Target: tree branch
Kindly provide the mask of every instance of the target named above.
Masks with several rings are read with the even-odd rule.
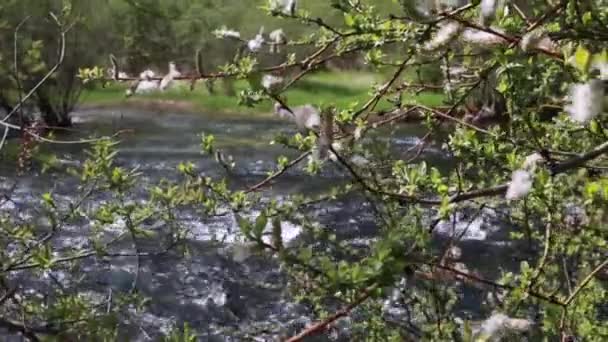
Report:
[[[296,165],[312,153],[309,151],[302,154],[297,158],[293,160],[288,164],[265,179],[259,183],[248,188],[244,193],[249,193],[254,192],[259,190],[265,186],[269,183],[283,174],[292,167]]]
[[[63,62],[65,57],[66,43],[66,37],[67,30],[64,30],[61,24],[56,16],[50,11],[49,15],[53,20],[56,24],[60,30],[60,40],[59,55],[58,60],[56,63],[47,73],[19,102],[13,109],[12,111],[8,113],[4,119],[0,120],[0,123],[5,124],[10,117],[16,112],[21,109],[24,103],[57,71]],[[5,125],[5,127],[11,127],[6,125]]]
[[[323,332],[329,325],[341,318],[348,316],[351,312],[354,309],[363,303],[371,296],[377,285],[373,285],[362,291],[362,292],[355,301],[346,306],[332,315],[321,321],[307,328],[300,333],[286,340],[286,342],[300,342],[306,337],[319,333]]]
[[[567,299],[565,302],[566,305],[569,305],[588,284],[595,276],[598,273],[603,269],[607,267],[608,267],[608,259],[606,259],[606,260],[596,267],[592,272],[588,274],[585,278],[576,288],[573,292]]]

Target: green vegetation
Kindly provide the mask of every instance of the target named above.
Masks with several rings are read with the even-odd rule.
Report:
[[[172,101],[179,102],[182,106],[175,105],[175,108],[197,111],[239,113],[269,113],[272,109],[271,101],[267,101],[255,107],[246,107],[238,104],[237,98],[223,95],[220,82],[216,85],[216,93],[211,96],[200,82],[194,91],[190,91],[190,86],[187,81],[167,91],[141,95],[129,99],[125,97],[126,84],[111,84],[105,87],[96,87],[83,91],[80,101],[81,105],[88,106],[144,106],[151,101]],[[382,81],[383,77],[375,73],[359,71],[345,72],[319,72],[309,75],[297,83],[285,93],[289,100],[289,104],[295,106],[307,104],[313,104],[318,106],[335,105],[339,107],[347,107],[355,103],[362,104],[370,98],[373,87]],[[443,94],[436,92],[426,91],[419,94],[404,94],[404,100],[422,103],[429,106],[438,106],[442,104]],[[235,88],[237,92],[248,89],[248,82],[240,80],[235,83]],[[378,108],[389,108],[389,104],[383,101]],[[168,110],[172,109],[169,104]]]
[[[554,1],[535,0],[491,1],[329,0],[301,1],[298,8],[277,8],[274,0],[256,2],[244,8],[242,0],[61,0],[9,0],[0,3],[0,106],[9,113],[13,106],[25,104],[29,115],[38,110],[47,124],[61,121],[83,81],[93,88],[82,96],[85,104],[108,104],[165,100],[191,103],[194,110],[240,112],[235,98],[180,89],[123,100],[124,84],[98,88],[107,81],[107,55],[115,53],[122,69],[133,75],[148,67],[161,70],[170,59],[189,66],[198,47],[209,51],[197,69],[222,71],[221,78],[238,78],[239,100],[252,106],[247,113],[266,112],[278,97],[292,105],[311,103],[321,106],[321,113],[304,110],[293,114],[299,133],[286,129],[272,137],[247,127],[244,139],[232,142],[249,153],[243,159],[256,170],[234,169],[221,137],[233,135],[232,123],[194,127],[210,131],[187,139],[159,124],[156,144],[185,151],[197,161],[162,162],[163,173],[125,151],[114,136],[88,142],[81,161],[70,164],[65,172],[28,182],[9,173],[13,186],[0,196],[0,331],[34,341],[124,341],[136,334],[147,340],[258,340],[299,342],[334,333],[339,340],[381,342],[414,341],[608,341],[608,84],[608,0]],[[288,32],[290,42],[282,48],[296,56],[275,56],[250,47],[248,53],[235,53],[263,25],[273,29],[280,26]],[[308,73],[285,91],[246,83],[243,79],[259,79],[259,67],[276,66],[287,74]],[[57,31],[70,27],[72,53],[60,72],[51,72],[57,53]],[[398,121],[411,113],[424,118],[415,137],[399,135]],[[211,30],[222,24],[243,32],[244,41],[211,39]],[[36,15],[20,34],[17,70],[11,65],[14,30],[30,12]],[[178,300],[179,306],[167,326],[144,324]],[[261,161],[255,148],[272,142],[282,154]],[[235,238],[217,241],[204,232],[219,224]],[[65,153],[58,145],[81,149],[82,141],[51,140],[47,147]],[[41,92],[25,100],[20,98],[42,81],[45,74],[51,75]],[[354,72],[314,72],[327,64],[326,55],[333,56],[331,70],[359,70]],[[427,91],[414,98],[404,79]],[[280,192],[280,180],[297,186],[298,191]],[[430,162],[439,153],[449,160],[448,166]],[[272,292],[281,302],[265,303],[263,294]],[[43,137],[30,133],[28,149]],[[20,129],[3,118],[4,131]],[[37,194],[30,184],[48,181]],[[10,204],[13,193],[28,203]],[[196,264],[197,256],[209,261],[210,268]],[[288,310],[289,322],[274,320]],[[250,178],[267,177],[255,186]],[[209,293],[198,292],[197,285],[206,286]],[[427,89],[445,89],[445,96]],[[166,166],[178,168],[167,176]]]

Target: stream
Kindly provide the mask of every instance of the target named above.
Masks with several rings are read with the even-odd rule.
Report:
[[[183,259],[171,254],[141,259],[137,281],[137,290],[151,299],[143,312],[133,311],[124,324],[132,341],[152,341],[184,322],[200,334],[200,341],[273,341],[297,332],[313,321],[313,315],[307,306],[297,303],[284,292],[286,279],[278,264],[263,257],[236,258],[232,246],[237,239],[235,218],[229,215],[202,220],[193,213],[186,212],[178,219],[191,230],[188,243],[190,255]],[[121,130],[133,130],[122,136],[117,163],[127,168],[138,167],[143,175],[133,196],[140,199],[146,196],[146,186],[162,179],[177,179],[177,165],[183,161],[191,161],[209,176],[220,176],[225,172],[214,160],[201,154],[201,132],[216,135],[218,148],[235,158],[236,166],[230,182],[244,186],[251,185],[265,178],[267,171],[275,169],[277,157],[283,154],[293,158],[298,155],[280,146],[268,144],[277,133],[294,134],[296,129],[291,124],[269,116],[223,115],[219,114],[149,113],[131,109],[80,110],[73,114],[76,132],[60,134],[59,138],[68,140],[86,136],[108,134]],[[501,260],[513,260],[513,253],[506,242],[508,235],[489,208],[477,218],[458,212],[456,226],[449,222],[441,222],[436,229],[438,244],[455,230],[464,234],[460,246],[463,250],[462,263],[489,277],[497,276],[498,270],[492,267]],[[40,195],[51,190],[59,202],[74,202],[79,182],[75,177],[55,172],[41,173],[35,169],[16,177],[14,164],[0,163],[0,193],[6,192],[16,181],[18,185],[10,200],[0,205],[0,211],[36,221],[39,215],[33,203],[40,203]],[[337,238],[356,244],[368,244],[377,233],[372,210],[361,196],[350,196],[334,202],[330,207],[314,207],[309,214],[336,232]],[[135,258],[123,257],[106,264],[83,262],[81,285],[92,298],[104,299],[110,291],[127,291],[133,282]],[[296,193],[314,194],[348,178],[336,167],[330,167],[317,177],[308,176],[300,167],[295,167],[262,193],[267,198],[281,198]],[[403,124],[390,139],[398,154],[416,146],[426,130],[417,124]],[[78,225],[66,227],[56,242],[59,247],[74,246],[87,247],[86,231],[90,223],[82,222]],[[44,292],[52,281],[67,287],[75,281],[69,273],[59,269],[30,284],[31,291]],[[63,164],[79,166],[84,158],[82,146],[69,145],[52,147]],[[463,291],[459,311],[465,313],[476,312],[482,303],[477,291]],[[434,165],[448,167],[449,159],[438,146],[429,146],[422,158]],[[301,229],[296,225],[286,222],[283,227],[285,241],[294,241],[300,238]],[[330,337],[319,337],[318,342]]]

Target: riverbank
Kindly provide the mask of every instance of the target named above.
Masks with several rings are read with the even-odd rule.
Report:
[[[239,105],[236,97],[228,96],[223,94],[222,84],[218,81],[215,87],[215,93],[211,95],[203,84],[199,83],[194,91],[190,91],[189,84],[181,84],[168,91],[134,96],[129,98],[125,97],[126,84],[111,85],[104,88],[100,87],[83,91],[81,98],[81,108],[107,108],[116,107],[141,109],[149,111],[168,112],[166,111],[195,113],[204,111],[208,112],[250,114],[267,114],[271,112],[272,106],[271,102],[264,102],[252,108]],[[306,104],[313,104],[319,106],[333,104],[343,108],[355,103],[364,103],[369,99],[371,86],[382,81],[381,75],[365,72],[318,72],[299,82],[286,93],[290,105],[294,106]],[[422,92],[416,95],[413,94],[405,100],[416,101],[429,106],[437,106],[441,104],[444,95],[437,92]],[[246,81],[235,81],[236,93],[247,88]],[[388,102],[381,102],[380,108],[389,106]]]

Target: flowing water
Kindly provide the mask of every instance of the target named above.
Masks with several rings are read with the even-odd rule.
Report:
[[[83,262],[81,286],[88,289],[92,298],[106,298],[111,291],[128,291],[134,282],[136,264],[139,269],[135,283],[139,292],[151,298],[146,313],[132,312],[128,322],[130,339],[137,341],[154,340],[177,323],[188,322],[204,341],[246,340],[244,335],[249,334],[251,340],[268,341],[296,332],[310,322],[312,316],[309,308],[294,302],[284,291],[285,277],[276,263],[260,257],[236,258],[233,247],[238,229],[232,214],[203,220],[195,213],[184,213],[178,220],[193,231],[188,242],[190,254],[187,258],[179,258],[171,254],[138,260],[126,257],[106,263]],[[220,176],[225,172],[213,159],[202,155],[200,151],[201,132],[215,134],[220,149],[235,158],[237,165],[229,180],[236,187],[245,187],[263,179],[267,171],[275,168],[278,155],[297,156],[294,152],[268,143],[278,133],[294,134],[294,128],[290,124],[271,117],[252,117],[243,115],[177,114],[148,113],[125,109],[79,111],[73,116],[77,132],[60,134],[61,139],[72,139],[93,134],[101,135],[123,130],[133,130],[123,136],[117,163],[127,167],[138,167],[143,176],[133,197],[146,197],[146,185],[177,177],[176,166],[183,161],[192,161],[207,175]],[[59,202],[74,202],[78,184],[77,179],[62,173],[53,172],[42,174],[35,169],[22,176],[15,176],[14,167],[3,162],[0,166],[0,193],[8,190],[14,183],[18,184],[9,201],[3,203],[0,210],[22,218],[37,220],[40,214],[31,203],[40,203],[40,194],[51,190]],[[463,233],[463,261],[468,264],[479,264],[479,260],[486,258],[502,259],[511,258],[507,249],[496,249],[505,236],[490,211],[472,220],[464,214],[459,214],[456,225],[443,221],[437,228],[438,238],[458,231]],[[376,230],[371,208],[359,195],[333,202],[330,207],[313,207],[310,212],[321,222],[335,231],[339,238],[363,245],[373,238]],[[330,166],[321,176],[310,177],[300,168],[292,169],[263,193],[266,198],[281,198],[296,192],[314,193],[348,179],[338,168]],[[397,153],[403,153],[417,144],[426,131],[413,123],[400,127],[391,139]],[[66,227],[56,242],[57,246],[87,246],[88,242],[85,236],[89,222]],[[78,166],[84,158],[81,145],[53,146],[62,164]],[[43,292],[52,281],[68,287],[74,281],[67,272],[57,270],[43,275],[41,282],[31,285],[32,290]],[[430,146],[422,157],[434,164],[445,168],[450,159],[437,147]],[[286,240],[298,240],[301,232],[297,225],[286,222],[283,227]],[[473,310],[480,305],[475,293],[464,293],[463,310]],[[477,265],[486,274],[495,275],[497,271],[486,265]]]

